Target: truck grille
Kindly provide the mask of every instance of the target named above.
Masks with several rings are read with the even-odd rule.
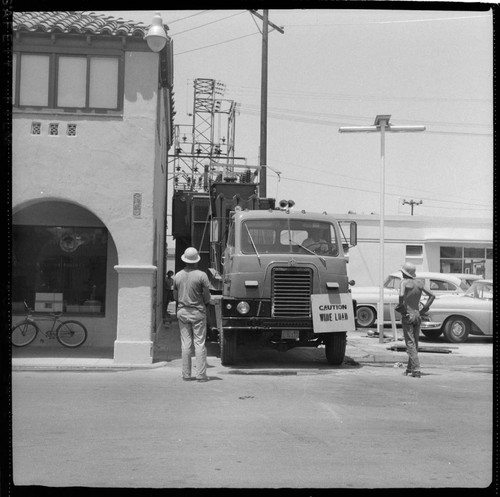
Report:
[[[310,298],[312,291],[312,270],[308,268],[285,268],[274,268],[272,272],[272,317],[287,317],[291,318],[298,317],[310,317],[311,313],[310,308]]]

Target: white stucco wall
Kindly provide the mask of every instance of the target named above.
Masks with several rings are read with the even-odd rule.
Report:
[[[163,258],[163,223],[166,173],[165,140],[158,142],[157,125],[158,71],[159,58],[157,53],[132,51],[125,53],[124,105],[122,115],[97,115],[70,113],[13,111],[12,128],[12,204],[14,212],[30,203],[48,199],[73,203],[87,209],[97,217],[109,231],[113,240],[113,253],[108,259],[106,318],[82,318],[92,335],[88,345],[103,346],[115,346],[115,359],[119,362],[151,362],[151,336],[156,314],[160,312],[157,304],[156,261]],[[49,123],[59,123],[59,136],[48,136]],[[134,194],[141,194],[141,213],[134,213]],[[41,122],[41,135],[31,135],[32,122]],[[67,136],[66,131],[69,123],[76,124],[76,136]],[[132,273],[123,267],[133,267]]]
[[[421,271],[440,271],[440,245],[455,245],[475,247],[493,247],[493,225],[491,219],[412,216],[390,216],[384,220],[384,271],[385,275],[398,270],[406,260],[406,245],[423,245],[423,258],[412,260]],[[350,248],[349,255],[348,274],[350,279],[354,279],[357,286],[377,286],[379,281],[380,237],[380,219],[376,216],[333,214],[338,219],[344,221],[356,221],[358,225],[358,246]]]
[[[99,217],[111,233],[116,243],[120,264],[151,263],[153,242],[152,225],[153,221],[156,120],[156,94],[158,71],[158,55],[151,53],[128,52],[125,58],[125,96],[123,117],[32,113],[30,114],[14,112],[12,126],[12,200],[14,206],[31,199],[54,198],[71,201],[88,208]],[[133,217],[133,193],[142,193],[142,209],[140,217]],[[33,121],[42,122],[42,135],[31,135],[31,125]],[[59,136],[48,136],[48,125],[55,122],[59,123]],[[78,133],[73,138],[66,135],[67,123],[76,123]]]

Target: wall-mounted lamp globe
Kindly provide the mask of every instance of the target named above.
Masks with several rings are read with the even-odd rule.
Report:
[[[154,52],[159,52],[163,49],[166,44],[167,40],[167,36],[164,29],[162,19],[160,13],[156,13],[152,20],[152,24],[145,36],[147,42],[150,49]]]

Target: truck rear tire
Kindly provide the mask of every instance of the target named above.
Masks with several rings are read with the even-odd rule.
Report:
[[[220,329],[220,353],[221,363],[223,366],[235,364],[236,360],[237,338],[237,331],[233,330],[228,330]]]
[[[346,332],[341,332],[337,333],[333,333],[329,334],[325,341],[325,351],[327,362],[331,365],[341,365],[343,361],[345,356],[346,344]]]

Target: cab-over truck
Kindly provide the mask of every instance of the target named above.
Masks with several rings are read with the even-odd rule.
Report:
[[[312,213],[294,209],[292,201],[281,201],[276,209],[274,198],[258,198],[256,185],[252,182],[216,181],[209,185],[206,192],[176,191],[173,197],[173,235],[176,241],[176,271],[184,267],[179,257],[188,246],[196,246],[202,258],[198,267],[208,273],[214,305],[208,306],[209,337],[219,341],[221,363],[226,366],[237,362],[238,348],[252,344],[267,345],[285,351],[294,347],[317,347],[324,344],[327,362],[338,366],[344,361],[347,331],[355,329],[354,319],[355,311],[349,288],[346,263],[348,247],[356,244],[356,223],[350,223],[348,239],[337,219],[325,213]]]

